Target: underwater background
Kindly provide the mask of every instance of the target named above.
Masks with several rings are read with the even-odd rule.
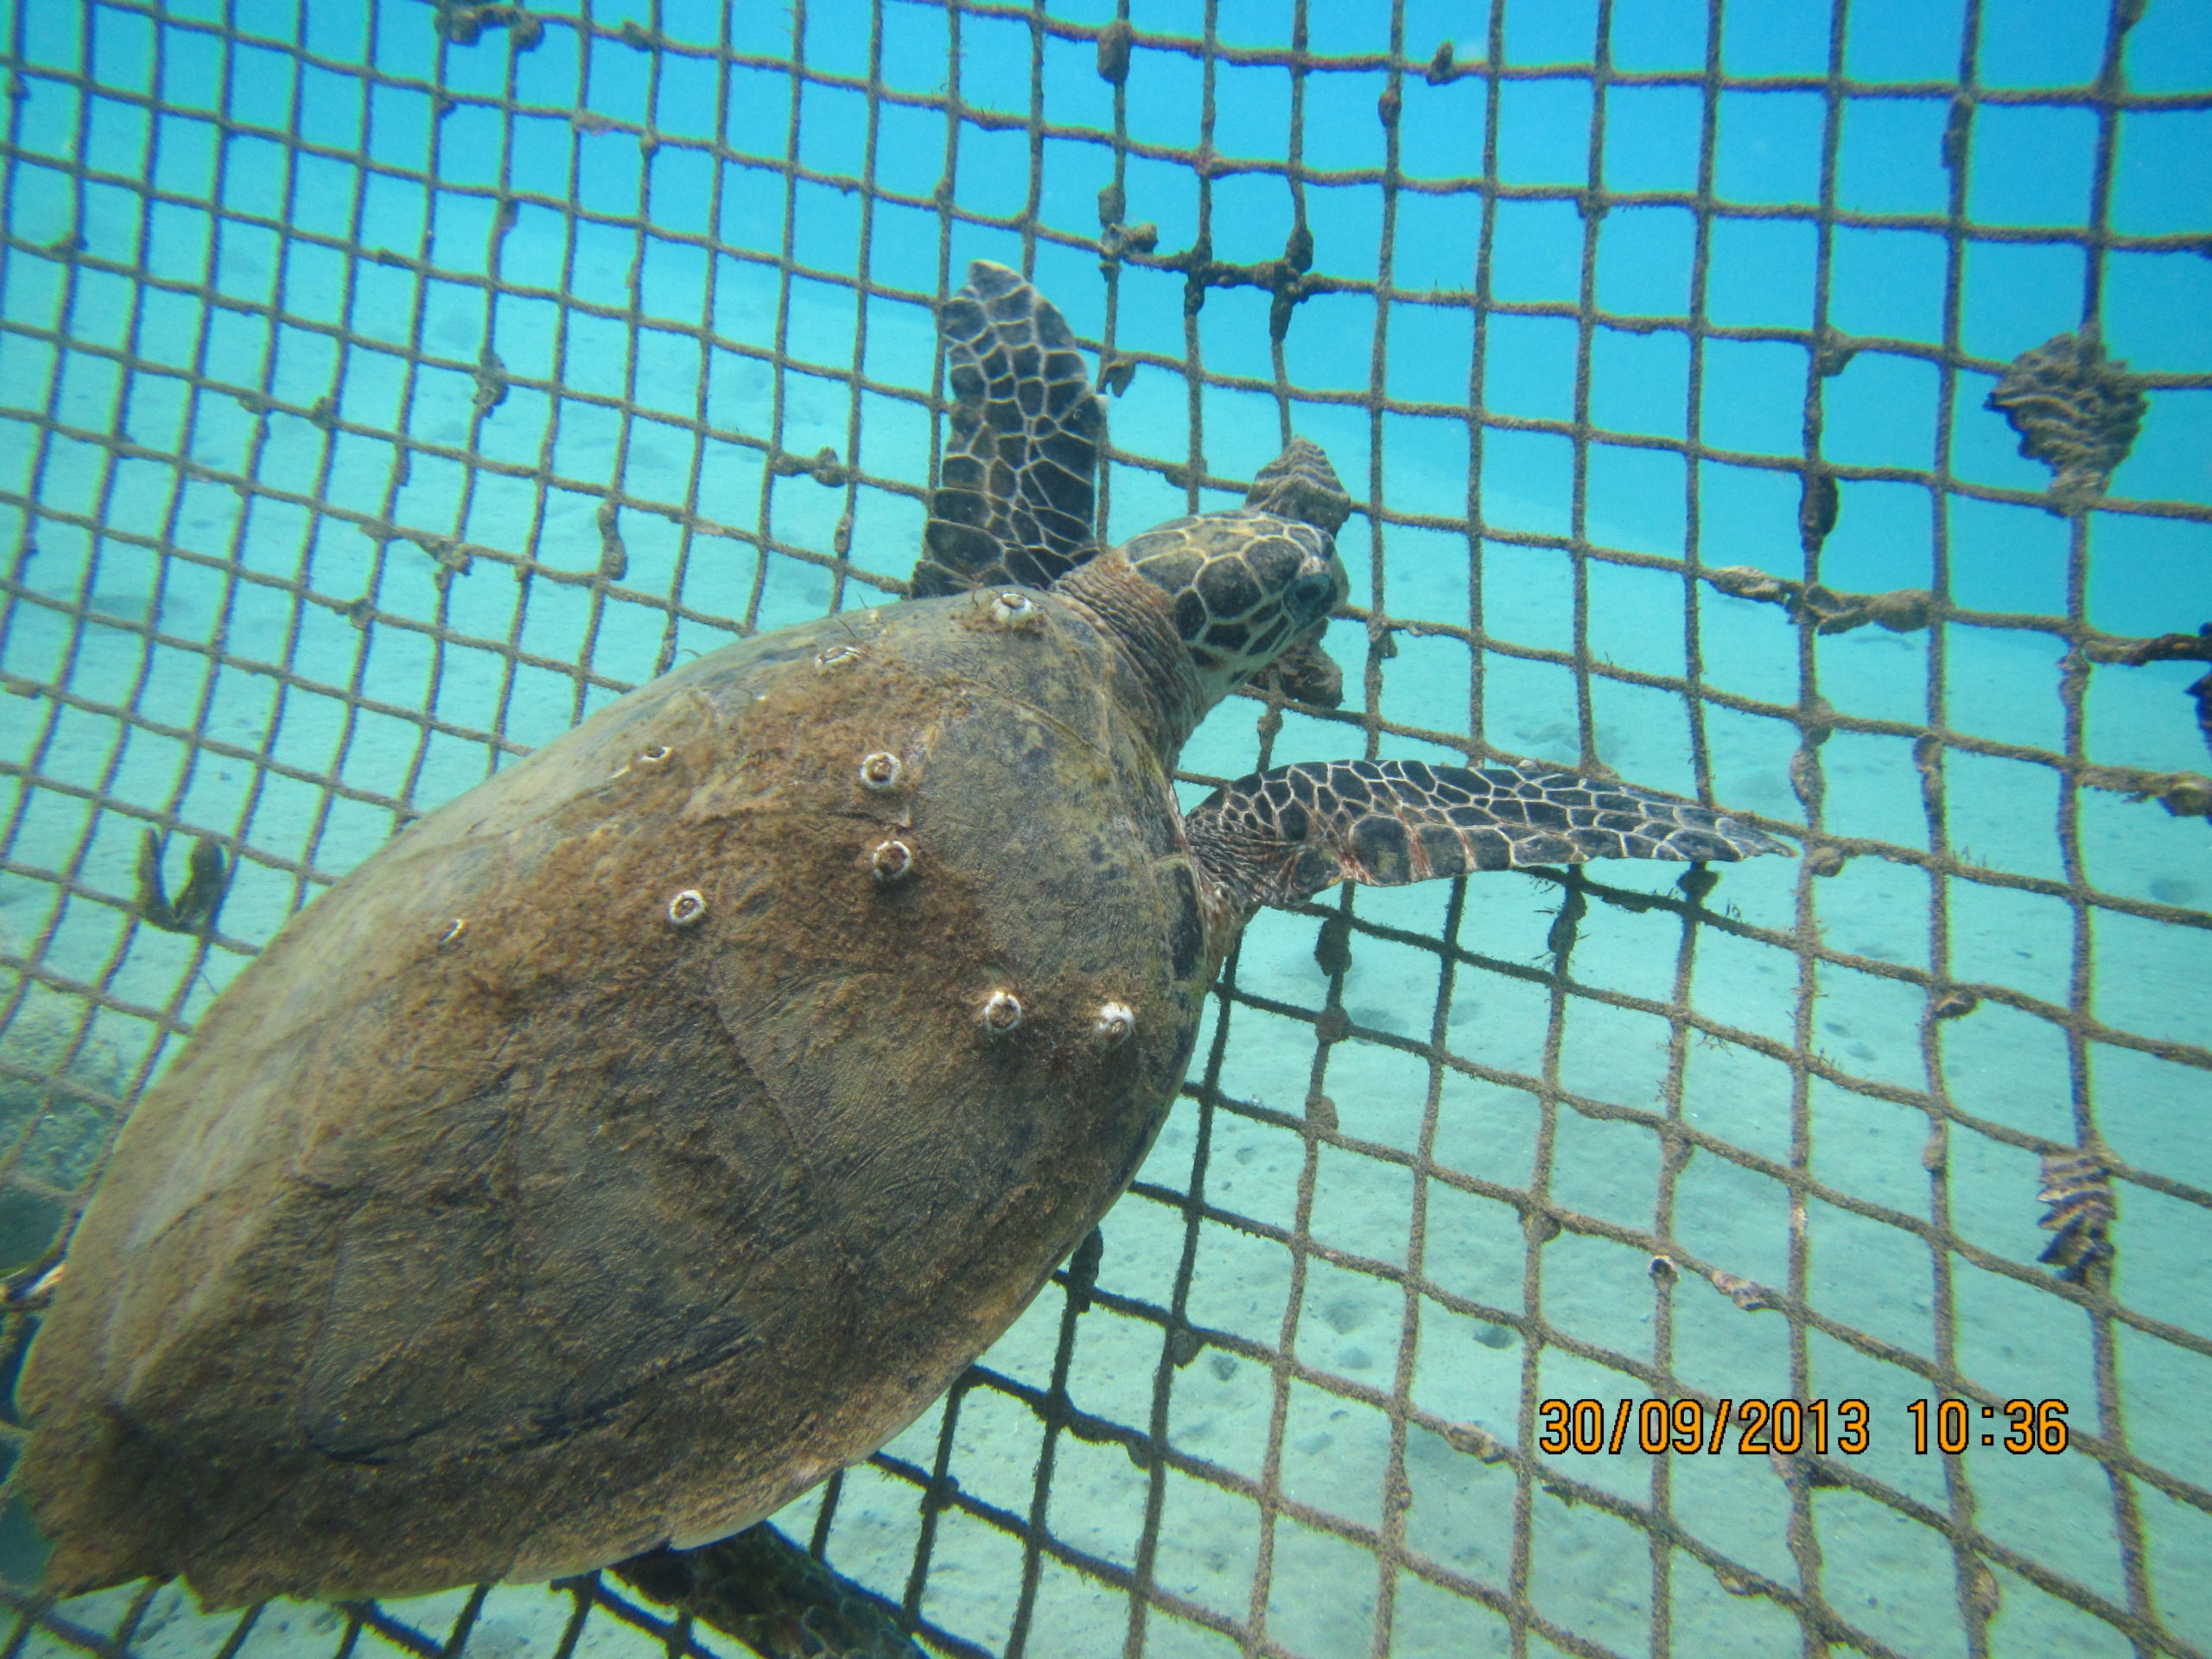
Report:
[[[1047,1291],[943,1405],[781,1520],[951,1653],[1212,1655],[2200,1654],[2212,1648],[2212,880],[2193,637],[2212,614],[2212,10],[2191,0],[1242,3],[467,5],[393,0],[16,3],[8,9],[0,307],[0,1271],[43,1262],[130,1100],[284,918],[417,817],[667,666],[751,632],[900,597],[943,429],[932,302],[982,257],[1027,273],[1111,369],[1109,537],[1240,499],[1290,430],[1323,443],[1360,507],[1338,538],[1354,590],[1327,643],[1347,675],[1338,711],[1232,699],[1185,750],[1186,800],[1258,765],[1351,755],[1595,762],[1799,835],[1809,856],[1732,866],[1702,902],[1661,864],[1361,891],[1255,921],[1225,977],[1178,1109],[1085,1277]],[[204,1615],[174,1586],[16,1608],[12,1654],[185,1655],[730,1650],[602,1587],[517,1586],[364,1609]],[[1868,1449],[1814,1458],[1539,1450],[1540,1402],[1653,1396],[1866,1402]],[[1988,399],[2015,360],[2064,336],[2041,409],[2084,428],[2109,477],[2061,483]],[[167,931],[141,914],[149,829],[176,898],[199,836],[238,861],[213,925]],[[2065,1452],[1981,1444],[2008,1400],[2064,1402]],[[1915,1450],[1911,1403],[1967,1400],[1965,1452]],[[35,1580],[40,1547],[16,1499],[0,1516],[0,1578]],[[2093,1245],[2077,1285],[2037,1258],[2055,1239]],[[2141,396],[2140,433],[2117,442],[2108,405]]]

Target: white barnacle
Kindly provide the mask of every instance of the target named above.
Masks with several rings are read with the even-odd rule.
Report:
[[[993,989],[983,1001],[980,1014],[981,1021],[988,1033],[994,1036],[1005,1035],[1018,1028],[1022,1021],[1024,1012],[1021,1002],[1011,991],[1002,988]]]
[[[466,917],[453,918],[436,942],[439,948],[443,948],[458,941],[464,932],[467,925]]]
[[[863,787],[874,791],[888,791],[897,785],[902,769],[902,763],[898,756],[890,752],[871,752],[864,757],[858,769],[859,779]]]
[[[850,645],[842,644],[826,647],[817,652],[813,659],[817,671],[825,671],[849,665],[859,659],[861,653],[857,648]]]
[[[648,766],[659,766],[672,758],[674,752],[668,745],[657,745],[639,753],[635,759],[638,764]]]
[[[900,880],[912,871],[914,861],[913,849],[904,841],[892,836],[879,842],[871,849],[870,861],[872,873],[877,883],[887,885]]]
[[[1029,625],[1037,611],[1034,601],[1027,594],[1017,590],[1004,590],[995,595],[990,608],[990,618],[997,626],[1007,629],[1019,629]]]
[[[1117,1001],[1109,1001],[1098,1008],[1092,1022],[1092,1033],[1109,1046],[1116,1046],[1128,1039],[1134,1032],[1135,1022],[1135,1012],[1126,1004]]]
[[[697,889],[683,889],[671,897],[666,907],[667,918],[671,925],[680,929],[693,926],[702,919],[707,912],[707,901]]]

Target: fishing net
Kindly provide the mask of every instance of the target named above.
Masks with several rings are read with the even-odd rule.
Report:
[[[1294,430],[1324,443],[1359,505],[1339,539],[1356,589],[1327,642],[1347,674],[1342,706],[1234,699],[1185,752],[1189,796],[1258,766],[1340,756],[1566,761],[1727,804],[1806,847],[1707,881],[1656,865],[1353,892],[1257,921],[1223,978],[1181,1101],[1133,1191],[1017,1327],[911,1430],[781,1520],[947,1654],[2201,1654],[2212,1633],[2212,941],[2197,681],[2205,663],[2212,51],[2190,5],[1445,5],[582,4],[92,0],[9,12],[0,299],[0,764],[8,803],[0,857],[0,1262],[29,1301],[135,1093],[283,919],[407,823],[670,664],[744,634],[901,594],[948,410],[931,308],[977,257],[1018,267],[1065,310],[1113,396],[1106,514],[1116,539],[1178,512],[1229,505]],[[728,1641],[600,1577],[393,1604],[204,1616],[174,1586],[44,1604],[22,1500],[0,1488],[9,1653],[129,1655],[729,1651]],[[36,1315],[9,1314],[12,1368]]]

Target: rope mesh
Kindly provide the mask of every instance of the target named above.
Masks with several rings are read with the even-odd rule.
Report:
[[[947,411],[930,308],[976,257],[1017,265],[1065,308],[1117,395],[1102,501],[1116,539],[1175,512],[1227,505],[1294,429],[1325,442],[1359,504],[1339,540],[1357,591],[1330,636],[1351,694],[1338,711],[1252,698],[1221,709],[1185,756],[1193,788],[1277,762],[1344,755],[1567,760],[1719,800],[1806,841],[1806,860],[1731,871],[1717,893],[1633,868],[1354,893],[1257,921],[1223,978],[1183,1100],[1103,1240],[915,1427],[783,1519],[947,1654],[2202,1654],[2209,1634],[2212,1154],[2190,1118],[2212,1100],[2207,887],[2188,675],[2212,512],[2202,467],[2206,226],[2160,221],[2128,181],[2211,152],[2212,102],[2177,0],[2114,0],[2071,76],[2021,77],[2015,9],[1967,0],[1938,53],[1918,12],[1837,0],[1789,42],[1737,8],[1219,8],[652,3],[633,8],[101,0],[11,10],[0,281],[0,503],[15,548],[3,598],[0,1241],[9,1269],[48,1264],[130,1100],[283,918],[405,823],[685,655],[902,589]],[[208,1615],[144,1585],[54,1606],[10,1588],[15,1654],[231,1655],[276,1638],[334,1655],[727,1650],[598,1578],[372,1606]],[[2098,322],[2151,409],[2132,467],[2068,512],[1983,400],[2018,350]],[[1868,1402],[1865,1455],[1548,1452],[1542,1402],[1778,1399]],[[2120,1270],[2038,1265],[2039,1160],[2090,1152]],[[146,834],[176,887],[188,839],[212,836],[238,862],[217,925],[171,932],[143,920]],[[2063,1455],[1984,1450],[1980,1412],[2021,1397],[2068,1404]],[[1967,1452],[1914,1454],[1908,1404],[1946,1397],[1975,1414]],[[1859,133],[1917,132],[1924,176],[1871,177]],[[22,1503],[1,1488],[0,1573],[35,1574]],[[2050,327],[2018,338],[1989,309],[2007,287],[2050,296]],[[2063,216],[2021,211],[2019,146],[2037,159]],[[1785,298],[1746,278],[1752,251],[1799,272]]]

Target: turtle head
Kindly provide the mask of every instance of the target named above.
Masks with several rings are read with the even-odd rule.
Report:
[[[1258,475],[1243,510],[1180,518],[1140,535],[1120,550],[1135,573],[1166,594],[1173,607],[1175,626],[1211,706],[1293,651],[1313,645],[1348,591],[1345,574],[1335,554],[1333,535],[1350,512],[1350,502],[1321,450],[1304,439],[1296,441]]]
[[[1122,555],[1137,575],[1166,594],[1173,607],[1175,625],[1211,707],[1293,649],[1317,639],[1348,588],[1330,535],[1313,525],[1247,511],[1180,518],[1144,533],[1122,547]]]

